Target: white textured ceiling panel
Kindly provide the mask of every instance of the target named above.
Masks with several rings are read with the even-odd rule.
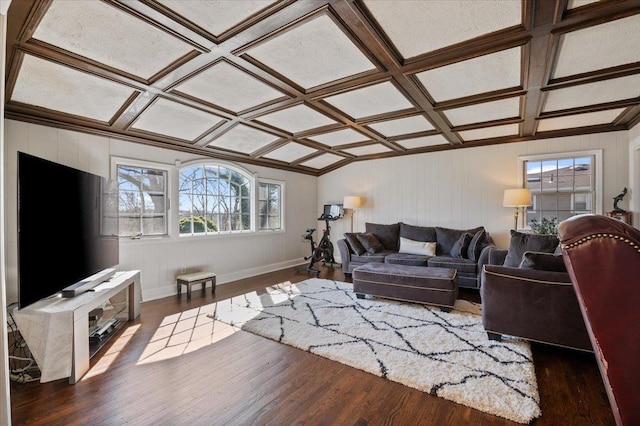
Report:
[[[209,129],[224,121],[221,117],[175,102],[165,99],[159,98],[148,108],[143,112],[133,124],[131,128],[169,136],[176,138],[192,141]]]
[[[592,105],[626,99],[631,99],[640,96],[640,74],[629,76],[569,87],[562,89],[553,90],[549,92],[543,111],[555,111],[577,107]]]
[[[105,122],[110,121],[121,107],[134,92],[132,88],[51,62],[25,54],[10,101],[19,102]],[[91,97],[92,102],[86,102],[87,97]]]
[[[304,162],[301,165],[316,169],[322,169],[331,165],[339,161],[344,160],[344,157],[333,154],[327,153],[328,154],[323,154],[319,156]]]
[[[458,132],[462,139],[466,141],[486,139],[508,136],[517,135],[519,134],[519,125],[516,123],[512,124],[497,126]]]
[[[449,143],[445,137],[441,135],[432,135],[434,136],[429,136],[396,141],[396,143],[407,149],[414,149],[429,146],[441,145]]]
[[[422,72],[416,75],[431,95],[437,102],[503,89],[521,86],[521,46],[487,55]]]
[[[360,156],[368,155],[391,151],[390,147],[380,144],[374,144],[370,145],[346,149],[342,150],[353,155]]]
[[[366,6],[404,58],[409,58],[497,31],[521,24],[521,1],[487,0],[410,1],[365,0]]]
[[[519,117],[519,105],[520,97],[513,97],[500,100],[447,110],[444,113],[452,124],[455,126],[501,119]]]
[[[282,110],[277,111],[260,117],[257,120],[275,127],[294,133],[336,123],[335,121],[305,105],[301,104],[296,106]]]
[[[603,111],[560,117],[552,118],[540,120],[537,131],[540,132],[563,129],[589,126],[610,123],[625,109],[623,108]]]
[[[199,73],[174,88],[176,90],[229,110],[237,112],[283,97],[284,94],[249,74],[226,62],[221,62]]]
[[[357,119],[375,115],[414,107],[396,88],[392,83],[388,82],[382,83],[325,98],[325,101],[347,114],[351,117]]]
[[[250,49],[247,53],[252,57],[278,72],[304,88],[309,88],[363,72],[375,69],[375,67],[359,49],[327,15],[319,16],[274,37]]]
[[[354,130],[350,129],[345,129],[337,131],[322,134],[309,137],[308,139],[327,145],[332,147],[342,145],[359,142],[363,142],[368,140],[368,137]]]
[[[413,133],[424,131],[433,130],[434,128],[428,120],[422,115],[380,122],[368,125],[371,128],[387,137]]]
[[[247,154],[249,154],[277,140],[277,136],[273,135],[251,127],[242,124],[234,127],[209,143],[209,146],[222,148]]]
[[[293,142],[285,145],[279,148],[264,155],[264,157],[277,160],[282,161],[289,163],[311,154],[317,151],[316,149],[297,143]]]
[[[640,42],[640,14],[628,17],[564,34],[561,38],[557,64],[553,77],[558,78],[635,62],[640,62],[640,50],[638,46]]]
[[[77,54],[143,78],[149,78],[173,62],[193,50],[191,46],[133,16],[103,2],[99,1],[55,0],[51,5],[35,32],[33,37]]]
[[[220,35],[225,31],[240,23],[254,14],[276,2],[277,1],[244,0],[240,1],[236,0],[191,0],[187,1],[183,0],[157,0],[162,4],[178,13],[187,19],[216,36]]]

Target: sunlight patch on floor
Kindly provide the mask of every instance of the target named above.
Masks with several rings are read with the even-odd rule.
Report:
[[[240,331],[239,327],[223,323],[214,319],[217,306],[215,302],[203,306],[186,310],[182,312],[170,315],[163,319],[138,360],[137,365],[146,364],[170,359],[189,353],[218,342]],[[247,305],[256,308],[260,307],[263,302],[270,305],[282,303],[299,294],[299,290],[294,289],[294,294],[287,295],[275,289],[292,285],[287,281],[267,288],[259,293],[255,291],[234,297],[244,299]],[[260,310],[251,308],[245,313],[249,316],[256,316],[260,314]]]
[[[215,311],[215,303],[185,311],[164,318],[140,357],[137,364],[146,364],[165,360],[183,355],[220,341],[241,329],[214,320],[207,316]]]
[[[107,351],[82,378],[83,379],[94,377],[107,371],[120,353],[128,343],[136,332],[137,332],[141,325],[137,324],[126,328],[123,332],[108,349]]]

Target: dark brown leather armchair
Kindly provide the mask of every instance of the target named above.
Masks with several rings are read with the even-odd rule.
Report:
[[[558,231],[565,262],[570,275],[595,353],[616,422],[620,425],[640,425],[640,309],[640,231],[620,221],[602,215],[578,215],[560,223]]]

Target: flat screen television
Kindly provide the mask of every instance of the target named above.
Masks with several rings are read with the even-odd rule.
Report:
[[[18,279],[19,307],[23,308],[39,300],[53,295],[68,287],[73,286],[106,269],[116,267],[119,262],[119,243],[117,233],[117,199],[106,178],[24,153],[18,152]]]
[[[343,218],[344,214],[343,204],[325,204],[324,206],[324,210],[323,212],[324,216],[330,216],[334,219],[338,219]]]

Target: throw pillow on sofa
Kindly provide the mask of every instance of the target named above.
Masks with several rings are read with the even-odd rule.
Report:
[[[468,248],[467,253],[467,258],[476,262],[479,260],[482,250],[489,244],[486,231],[483,227],[480,231],[476,232],[471,241]]]
[[[393,224],[382,224],[368,223],[365,223],[365,229],[366,233],[374,234],[376,238],[380,241],[385,249],[394,251],[398,251],[399,245],[399,237],[400,225],[399,223]]]
[[[435,256],[436,250],[436,242],[425,242],[417,241],[406,238],[400,237],[400,246],[399,253],[411,254],[420,255],[431,256]]]
[[[510,246],[506,257],[503,266],[507,266],[516,268],[520,266],[524,253],[528,251],[535,252],[550,253],[554,252],[559,243],[559,239],[556,235],[534,234],[529,234],[511,230],[511,235]]]
[[[367,251],[366,250],[361,243],[357,238],[358,233],[345,233],[344,236],[351,250],[359,256],[365,253]]]
[[[468,247],[473,237],[473,235],[469,233],[464,233],[456,242],[453,246],[450,253],[452,257],[457,258],[465,258],[467,254]]]
[[[523,255],[522,260],[519,266],[520,269],[529,269],[558,272],[567,272],[567,270],[562,255],[558,255],[551,253],[543,253],[526,251]]]
[[[359,241],[365,249],[369,254],[373,254],[378,253],[384,250],[384,246],[382,244],[372,233],[361,233],[356,236]]]
[[[436,227],[437,243],[437,255],[450,253],[454,245],[465,233],[469,233],[473,235],[485,228],[481,227],[468,230],[462,230],[439,227]]]

